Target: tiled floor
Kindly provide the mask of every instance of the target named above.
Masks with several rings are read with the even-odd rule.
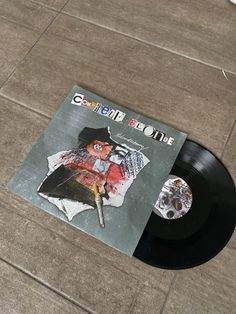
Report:
[[[0,313],[192,313],[236,313],[235,291],[236,287],[236,238],[235,234],[225,249],[211,261],[199,267],[185,271],[170,271],[153,268],[118,252],[36,208],[6,190],[6,185],[73,85],[78,84],[98,94],[139,112],[179,128],[188,133],[189,137],[208,147],[224,161],[236,182],[236,128],[235,124],[236,110],[236,8],[226,0],[177,1],[151,0],[144,1],[82,0],[0,0],[0,163]]]

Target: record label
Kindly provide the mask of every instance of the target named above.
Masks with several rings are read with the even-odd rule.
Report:
[[[173,175],[169,175],[167,180],[164,184],[158,199],[156,202],[155,207],[153,211],[158,215],[163,218],[168,219],[177,219],[181,218],[190,210],[192,203],[192,191],[188,184],[181,178],[177,176]]]

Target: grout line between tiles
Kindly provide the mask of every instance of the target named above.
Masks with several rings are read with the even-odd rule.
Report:
[[[134,295],[130,306],[128,310],[128,314],[131,314],[133,310],[137,300],[139,293],[140,293],[143,286],[141,283],[140,283],[137,288],[135,292],[135,295]]]
[[[62,292],[56,289],[51,286],[40,280],[36,277],[31,274],[31,273],[17,265],[13,263],[8,261],[7,259],[0,257],[0,260],[3,262],[16,269],[25,275],[38,283],[43,286],[55,293],[61,297],[65,299],[71,303],[91,314],[95,314],[95,312],[85,306],[82,305]]]
[[[164,312],[165,307],[169,298],[170,293],[175,282],[177,278],[177,270],[176,272],[173,279],[172,279],[171,283],[169,287],[169,289],[166,295],[164,302],[160,311],[160,314],[163,314]]]
[[[98,24],[87,19],[76,16],[73,15],[67,12],[62,9],[60,13],[68,16],[82,21],[90,24],[110,31],[121,35],[134,40],[153,47],[161,49],[168,52],[182,57],[190,60],[216,69],[221,71],[222,73],[222,70],[227,73],[234,75],[236,75],[236,72],[231,71],[225,68],[220,67],[210,63],[198,59],[179,52],[162,46],[151,42],[140,38],[138,37],[133,37],[133,36],[123,32],[117,30],[110,27]]]
[[[39,29],[35,29],[30,27],[27,25],[23,24],[19,22],[17,22],[7,17],[0,15],[0,19],[1,19],[10,23],[14,24],[14,25],[22,27],[28,30],[36,33],[40,33],[40,30]]]
[[[63,9],[62,8],[64,8],[64,4],[63,6],[61,9],[57,9],[49,5],[42,3],[39,2],[34,0],[28,0],[28,1],[38,5],[39,6],[43,7],[50,10],[57,12],[59,12]],[[68,0],[66,3],[67,5]]]
[[[11,78],[14,73],[20,64],[22,63],[39,41],[45,32],[46,32],[57,17],[64,8],[69,1],[70,0],[67,0],[65,4],[61,9],[59,12],[58,10],[56,15],[55,15],[47,26],[42,33],[41,32],[38,38],[35,42],[27,52],[23,58],[17,63],[13,70],[9,75],[7,78],[0,87],[1,90],[8,82]]]
[[[39,115],[44,118],[47,118],[47,120],[51,120],[52,118],[52,117],[46,114],[36,110],[35,108],[28,107],[27,105],[18,101],[17,101],[14,99],[5,95],[6,94],[1,94],[1,90],[0,93],[0,97],[4,99],[12,102],[19,106],[23,107],[28,110],[34,113]]]
[[[222,159],[224,155],[226,147],[230,139],[233,132],[234,128],[236,124],[236,118],[233,123],[227,138],[224,144],[221,155],[220,154],[220,159]]]

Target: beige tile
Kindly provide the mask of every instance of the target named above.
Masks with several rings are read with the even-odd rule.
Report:
[[[231,134],[226,145],[223,156],[223,161],[227,167],[230,172],[235,183],[236,185],[236,123],[234,126]]]
[[[52,20],[56,15],[57,13],[45,7],[31,1],[17,0],[0,0],[0,17],[2,17],[34,30],[41,32],[43,32]]]
[[[43,313],[52,314],[78,314],[87,313],[86,311],[68,301],[64,298],[47,288],[28,276],[4,262],[0,260],[0,288],[1,294],[0,303],[1,313],[9,313],[26,314],[24,313],[39,314]]]
[[[20,26],[0,18],[0,27],[1,31],[0,42],[0,69],[1,67],[0,76],[0,87],[11,73],[17,65],[24,57],[39,37],[39,33],[25,28],[25,27]]]
[[[40,117],[40,116],[12,102],[0,97],[0,162],[1,166],[0,169],[0,185],[5,185],[9,180],[16,170],[20,163],[24,159],[34,143],[48,123],[48,119]]]
[[[131,309],[130,313],[140,314],[144,313],[153,314],[151,313],[156,314],[160,313],[162,308],[165,301],[166,296],[161,292],[158,290],[145,286],[143,286],[139,293],[137,295],[134,303]]]
[[[66,12],[70,14],[97,24],[117,31],[153,44],[204,62],[209,63],[232,72],[236,73],[236,38],[235,33],[236,23],[235,8],[227,1],[202,0],[197,2],[182,0],[177,2],[161,0],[157,2],[152,0],[142,1],[138,1],[134,0],[128,1],[123,0],[119,1],[102,0],[98,2],[95,0],[84,1],[80,0],[70,0],[64,10]]]
[[[172,287],[165,307],[163,313],[207,313],[222,314],[235,313],[236,303],[235,297],[236,285],[236,275],[235,271],[236,257],[236,251],[231,249],[225,248],[219,255],[209,262],[199,267],[188,270],[178,272],[177,277]]]
[[[11,205],[8,199],[8,204],[1,202],[0,219],[0,256],[6,260],[26,271],[38,280],[45,283],[65,296],[74,302],[99,313],[126,313],[129,308],[136,293],[138,282],[134,277],[118,269],[96,254],[78,246],[73,244],[63,237],[58,235],[44,227],[20,215]]]
[[[59,11],[60,10],[62,9],[65,4],[66,4],[67,0],[27,0],[29,1],[33,1],[33,2],[47,6]]]
[[[169,124],[189,133],[190,137],[198,141],[220,155],[231,128],[236,110],[235,104],[236,94],[235,86],[236,82],[236,76],[228,74],[228,80],[226,80],[221,71],[162,50],[141,43],[126,37],[61,14],[53,23],[49,30],[35,47],[25,61],[17,70],[5,86],[1,89],[0,93],[25,104],[48,115],[52,116],[74,83],[78,84],[94,92],[136,111]]]
[[[232,236],[227,245],[227,247],[234,249],[236,249],[236,230],[235,230]]]

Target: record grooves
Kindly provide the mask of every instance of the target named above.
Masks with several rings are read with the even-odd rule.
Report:
[[[184,216],[179,219],[165,219],[156,214],[153,210],[142,236],[134,253],[134,256],[147,263],[158,267],[170,269],[181,269],[196,266],[207,261],[220,252],[229,240],[234,230],[236,222],[236,190],[232,179],[227,170],[218,158],[202,146],[190,140],[186,140],[171,171],[171,174],[183,179],[190,188],[192,192],[192,204],[190,209]]]

